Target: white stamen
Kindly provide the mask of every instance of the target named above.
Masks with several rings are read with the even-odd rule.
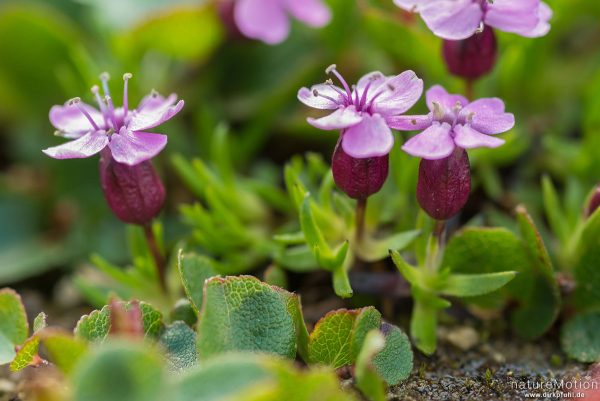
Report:
[[[325,69],[326,74],[329,74],[333,71],[337,69],[337,65],[336,64],[332,64]]]
[[[439,103],[434,101],[433,103],[432,101],[433,107],[433,113],[434,119],[438,120],[442,120],[444,118],[445,114],[445,112],[443,108]]]

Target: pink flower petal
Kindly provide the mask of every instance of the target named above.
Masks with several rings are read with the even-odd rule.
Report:
[[[484,98],[475,101],[469,104],[460,111],[461,120],[469,122],[474,129],[484,134],[498,134],[510,130],[515,124],[514,114],[504,112],[505,107],[503,101],[498,98]]]
[[[423,89],[423,82],[414,72],[409,70],[386,80],[385,84],[385,88],[382,86],[380,90],[385,89],[385,93],[373,100],[373,111],[385,115],[391,115],[404,113],[414,105],[422,95]]]
[[[324,117],[318,119],[310,118],[307,119],[308,123],[317,128],[325,130],[335,130],[348,128],[361,122],[364,116],[357,112],[354,106],[346,107],[340,108],[334,112]]]
[[[133,166],[150,159],[157,155],[166,146],[167,138],[165,135],[142,132],[132,132],[121,129],[120,134],[112,134],[109,146],[113,157],[117,162]]]
[[[365,115],[360,123],[349,128],[343,133],[342,142],[342,147],[345,152],[352,157],[359,158],[377,157],[387,155],[391,150],[393,146],[394,140],[393,134],[382,116],[376,114],[374,115]]]
[[[442,159],[450,155],[456,147],[450,134],[451,126],[447,123],[442,123],[434,122],[431,126],[421,133],[408,140],[402,147],[405,152],[413,156],[420,157],[430,160],[435,160]]]
[[[53,158],[58,159],[85,158],[89,157],[99,152],[106,147],[109,141],[108,137],[104,131],[96,131],[92,132],[89,132],[81,137],[58,146],[48,148],[43,150],[45,154]]]
[[[540,2],[538,13],[538,22],[535,28],[529,31],[518,32],[521,35],[527,37],[538,37],[545,36],[549,32],[550,28],[549,20],[553,17],[553,13],[549,6],[545,2]]]
[[[389,127],[393,129],[404,131],[409,131],[422,130],[427,128],[431,125],[433,121],[433,117],[431,113],[427,115],[414,115],[390,116],[386,117],[386,121]]]
[[[394,3],[399,7],[407,11],[415,12],[419,12],[425,7],[435,3],[439,3],[441,0],[394,0]]]
[[[433,85],[426,93],[426,101],[428,108],[432,111],[434,110],[433,103],[435,102],[439,104],[448,112],[453,108],[454,108],[458,102],[462,107],[466,106],[469,102],[466,98],[460,95],[454,94],[449,94],[442,86],[438,85]]]
[[[90,122],[81,111],[78,106],[67,102],[64,106],[55,105],[50,109],[49,116],[50,121],[55,128],[62,132],[64,137],[71,138],[77,138],[94,129]],[[90,116],[99,128],[106,129],[104,121],[101,113],[93,107],[80,101],[79,106],[89,113]]]
[[[290,29],[290,25],[281,0],[237,0],[235,5],[234,14],[234,18],[237,25],[241,32],[246,36],[255,39],[261,40],[269,44],[276,44],[282,42],[287,36]]]
[[[310,89],[304,87],[300,89],[297,96],[299,100],[307,106],[319,109],[336,109],[345,103],[345,97],[342,95],[343,91],[338,88],[339,92],[334,89],[331,85],[323,84],[313,85]]]
[[[486,24],[504,31],[525,35],[536,30],[540,22],[540,0],[502,0],[490,4],[486,13],[485,20]],[[542,10],[546,17],[546,23],[550,16],[545,13],[550,8]]]
[[[471,0],[442,0],[444,1],[431,2],[426,6],[421,9],[420,13],[427,26],[438,36],[444,39],[453,40],[458,40],[465,39],[473,35],[479,27],[483,17],[483,12],[479,3]]]
[[[373,71],[361,77],[357,83],[356,87],[352,93],[352,98],[355,99],[357,95],[360,101],[368,85],[367,94],[365,98],[365,103],[367,103],[378,93],[380,86],[384,84],[389,78],[382,73],[378,71]]]
[[[475,130],[467,125],[461,125],[459,124],[454,127],[453,131],[455,135],[454,137],[454,141],[456,145],[462,148],[467,149],[482,147],[494,148],[500,146],[506,142],[502,139],[484,134]]]
[[[287,10],[297,19],[313,27],[321,27],[326,25],[331,19],[331,12],[327,6],[320,0],[286,0],[283,2],[287,5]]]
[[[131,112],[130,119],[127,124],[127,128],[132,131],[139,131],[153,128],[163,123],[171,118],[179,112],[184,107],[184,101],[180,100],[177,104],[172,105],[176,98],[176,95],[172,95],[166,99],[157,96],[155,99],[147,99],[142,101],[140,108]]]

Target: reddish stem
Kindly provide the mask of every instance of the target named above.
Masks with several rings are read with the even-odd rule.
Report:
[[[154,260],[155,265],[159,282],[162,290],[167,294],[166,275],[166,261],[159,249],[157,241],[150,223],[143,226],[143,227],[148,246]]]

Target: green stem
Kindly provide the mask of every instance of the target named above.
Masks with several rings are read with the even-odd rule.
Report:
[[[446,220],[436,220],[434,228],[429,238],[426,257],[425,266],[426,270],[431,273],[435,273],[439,268],[442,261],[445,246],[446,236]]]
[[[355,236],[357,244],[362,243],[364,237],[365,225],[366,208],[367,204],[367,198],[362,198],[357,200],[356,211],[356,229]]]
[[[465,79],[465,95],[468,101],[473,101],[474,93],[474,80],[472,79],[467,79],[469,78]]]
[[[147,242],[149,249],[154,260],[155,267],[157,272],[157,277],[159,281],[161,288],[165,294],[167,293],[166,276],[166,261],[159,249],[157,240],[153,230],[151,224],[147,224],[143,226],[144,232]]]

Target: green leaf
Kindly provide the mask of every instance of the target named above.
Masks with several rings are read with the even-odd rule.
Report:
[[[116,43],[118,52],[132,59],[138,59],[149,50],[178,59],[198,62],[207,59],[221,42],[223,37],[223,29],[215,8],[209,5],[202,6],[169,8],[166,12],[157,13],[154,18],[146,20],[128,32],[119,33]]]
[[[600,307],[600,275],[600,269],[597,268],[600,264],[600,208],[585,222],[577,246],[577,256],[574,268],[574,277],[577,284],[573,297],[577,306],[582,309],[594,309]]]
[[[25,310],[20,297],[16,292],[8,288],[0,289],[0,364],[8,363],[12,361],[16,354],[14,350],[15,346],[22,344],[28,338],[29,327]]]
[[[421,273],[417,269],[406,262],[402,257],[398,251],[391,250],[390,253],[393,262],[401,274],[411,285],[416,286],[421,285]]]
[[[374,356],[385,348],[385,337],[377,330],[371,330],[367,335],[360,353],[357,358],[355,370],[356,387],[364,394],[366,398],[372,401],[386,401],[386,386],[383,380],[379,375],[373,363]]]
[[[411,336],[416,347],[425,354],[430,355],[436,350],[437,344],[437,328],[438,312],[452,305],[447,301],[421,289],[413,285],[412,290],[414,299],[413,312],[411,318],[411,323],[410,330]]]
[[[23,369],[33,362],[36,357],[38,356],[38,352],[40,340],[37,336],[32,336],[23,343],[19,348],[14,359],[13,360],[10,365],[10,371],[17,372]]]
[[[162,368],[163,362],[161,356],[142,342],[120,342],[108,342],[100,346],[83,358],[77,366],[73,380],[73,389],[74,399],[78,401],[157,401],[165,399],[165,376]]]
[[[49,356],[51,362],[60,368],[65,374],[72,374],[75,370],[75,366],[88,351],[88,347],[86,343],[68,333],[55,329],[45,329],[40,334],[41,341]]]
[[[598,362],[600,359],[600,311],[595,311],[578,315],[566,322],[561,329],[561,342],[562,348],[570,357],[582,362]]]
[[[288,288],[288,282],[287,277],[285,271],[281,267],[276,264],[272,264],[265,270],[264,275],[264,282],[282,288]]]
[[[385,339],[385,346],[374,357],[372,362],[375,367],[378,374],[389,385],[395,385],[408,378],[413,368],[413,354],[410,341],[405,333],[397,327],[393,325],[383,322],[380,329]]]
[[[440,291],[441,294],[459,297],[471,297],[490,293],[499,289],[515,278],[517,272],[500,272],[498,273],[470,274],[469,275],[461,274],[451,274],[444,282],[443,287]]]
[[[171,325],[166,327],[160,337],[159,341],[165,349],[167,355],[167,359],[172,370],[179,371],[188,369],[195,365],[198,358],[196,346],[196,333],[182,321],[176,321]]]
[[[342,309],[330,312],[318,321],[309,336],[308,357],[310,363],[321,363],[330,365],[337,368],[354,363],[364,341],[365,336],[371,329],[378,328],[381,322],[381,316],[375,308],[371,307],[351,310]]]
[[[554,276],[553,267],[545,245],[533,221],[523,206],[519,206],[517,210],[517,218],[520,230],[531,265],[531,278],[529,282],[514,282],[515,285],[510,287],[514,297],[520,302],[519,308],[512,314],[512,321],[515,331],[525,339],[534,339],[545,333],[552,325],[556,319],[560,310],[561,299],[558,285]]]
[[[110,317],[110,307],[107,305],[100,310],[93,311],[88,315],[82,316],[75,327],[74,331],[75,337],[91,342],[101,342],[105,340],[109,333],[111,324]],[[149,304],[144,302],[139,302],[144,330],[144,336],[156,339],[163,328],[163,317],[161,313]],[[128,310],[130,303],[126,302],[124,307]]]
[[[270,373],[264,357],[233,353],[209,359],[194,369],[186,372],[177,377],[174,387],[174,394],[173,401],[219,401],[224,400],[247,399],[249,389],[256,386],[268,386],[274,384],[274,376]]]
[[[251,276],[239,276],[237,277],[213,277],[205,282],[205,296],[198,324],[198,349],[200,357],[204,359],[226,351],[262,351],[292,358],[296,356],[296,329],[294,319],[287,307],[291,294],[286,291],[266,284]]]
[[[409,245],[421,234],[420,230],[409,231],[401,232],[384,239],[378,239],[366,238],[364,242],[357,247],[356,251],[360,259],[366,262],[375,262],[386,258],[389,254],[389,250],[399,251],[405,248]]]
[[[180,250],[178,256],[178,268],[185,292],[195,309],[199,311],[202,306],[204,284],[206,280],[218,274],[211,259],[207,257],[191,253],[183,253],[183,250]]]
[[[40,312],[35,318],[33,322],[33,328],[34,334],[48,326],[47,325],[47,316],[44,312]]]
[[[553,232],[558,238],[563,245],[567,244],[572,233],[571,233],[565,212],[551,179],[547,174],[542,177],[542,192],[544,204],[544,210],[551,228]]]

